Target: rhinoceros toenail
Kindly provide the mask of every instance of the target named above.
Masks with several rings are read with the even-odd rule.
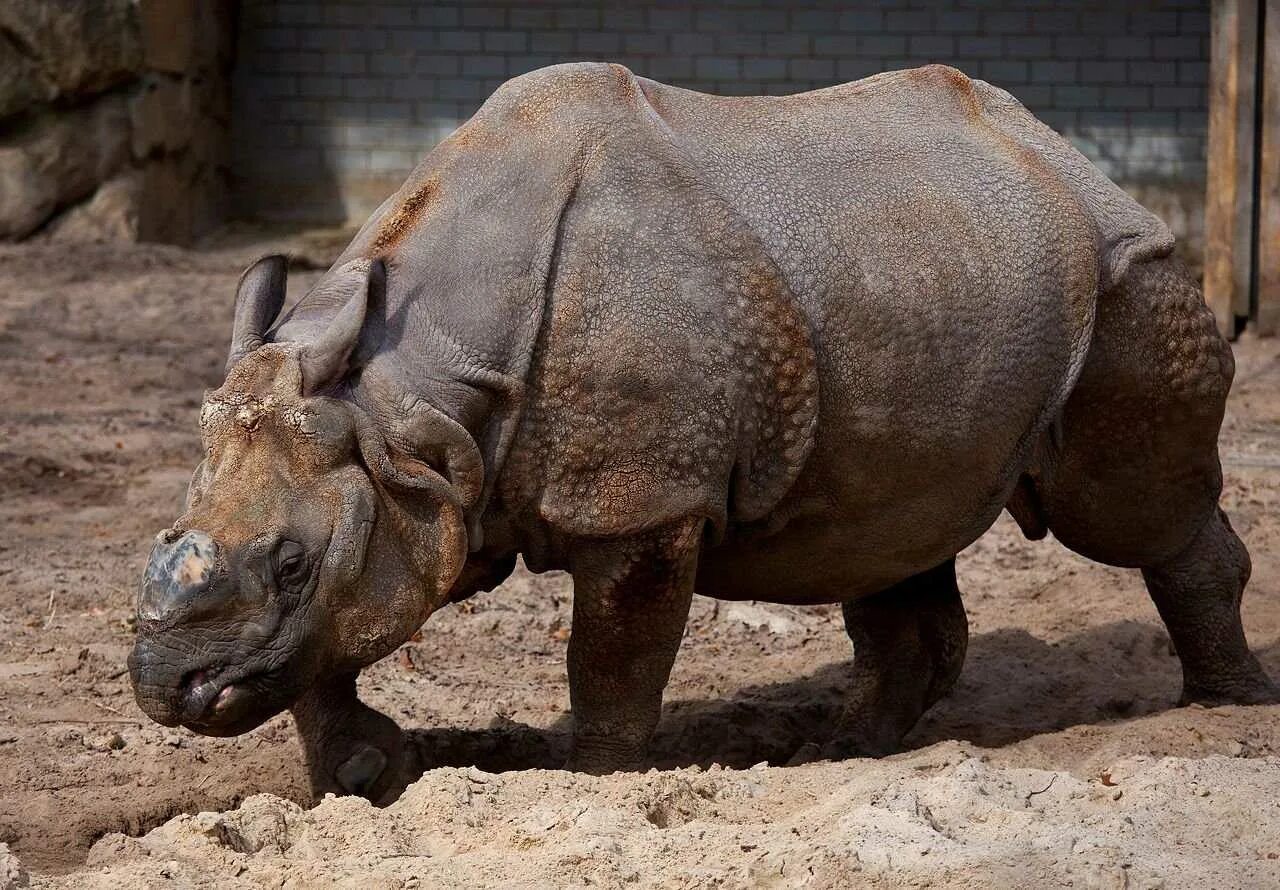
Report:
[[[362,795],[370,789],[385,769],[388,762],[386,755],[380,749],[365,745],[337,768],[335,775],[340,786],[349,794]]]

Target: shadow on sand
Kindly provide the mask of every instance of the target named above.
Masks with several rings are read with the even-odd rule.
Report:
[[[930,711],[904,741],[908,750],[949,739],[965,740],[986,747],[997,747],[1078,724],[1099,724],[1132,719],[1176,707],[1181,672],[1164,629],[1132,620],[1094,627],[1052,645],[1018,629],[1002,629],[972,637],[963,675],[952,693]],[[826,665],[808,676],[784,683],[746,687],[727,699],[670,701],[664,708],[662,721],[651,745],[652,763],[660,769],[713,763],[742,769],[763,761],[783,765],[803,743],[823,739],[839,711],[849,663]],[[430,766],[475,766],[488,771],[559,767],[567,756],[571,721],[567,713],[547,731],[508,721],[482,730],[431,729],[411,731],[423,764]],[[1280,659],[1280,644],[1257,652],[1273,674]]]

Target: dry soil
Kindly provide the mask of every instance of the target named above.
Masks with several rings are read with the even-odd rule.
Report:
[[[385,811],[352,799],[330,799],[311,810],[292,725],[286,715],[239,739],[213,740],[147,723],[132,701],[124,661],[130,644],[133,589],[154,532],[174,518],[199,451],[196,420],[202,390],[219,383],[236,278],[259,246],[232,241],[211,249],[33,246],[0,248],[0,842],[0,877],[43,887],[600,886],[916,886],[1280,887],[1280,707],[1176,708],[1179,666],[1137,574],[1088,563],[1051,541],[1028,543],[1006,517],[961,556],[958,567],[974,636],[957,690],[924,719],[895,758],[780,767],[831,720],[851,652],[836,609],[696,602],[655,747],[657,772],[594,778],[555,771],[566,750],[568,722],[564,662],[571,591],[566,576],[520,573],[500,589],[434,616],[416,640],[364,674],[366,699],[409,727],[433,769]],[[1244,612],[1251,641],[1273,674],[1280,675],[1280,341],[1245,340],[1236,346],[1239,370],[1222,441],[1227,483],[1223,501],[1255,559]],[[294,295],[317,276],[315,260],[290,279]],[[321,259],[325,246],[294,241],[290,247]]]

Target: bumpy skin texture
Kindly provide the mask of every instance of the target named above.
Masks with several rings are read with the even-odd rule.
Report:
[[[1249,560],[1216,506],[1221,482],[1215,442],[1233,366],[1199,294],[1169,258],[1169,231],[1003,91],[937,65],[792,97],[716,98],[662,85],[608,64],[547,68],[507,83],[375,213],[327,275],[269,332],[282,296],[282,267],[266,259],[242,283],[228,384],[210,398],[224,426],[207,432],[209,453],[194,503],[160,544],[144,586],[148,613],[132,663],[140,700],[153,716],[208,732],[234,731],[284,706],[296,714],[316,788],[390,799],[413,770],[398,727],[355,700],[353,673],[404,639],[434,608],[499,584],[520,552],[533,570],[568,569],[576,581],[569,673],[576,727],[571,767],[598,772],[641,765],[693,594],[794,603],[842,602],[855,653],[853,690],[834,737],[800,756],[887,752],[959,675],[968,634],[952,559],[1008,506],[1030,536],[1048,531],[1093,558],[1141,568],[1183,657],[1187,699],[1261,702],[1276,693],[1246,647],[1237,610]],[[257,704],[192,654],[215,649],[230,664],[273,653]],[[242,411],[301,430],[299,448],[248,429]],[[289,580],[320,557],[330,569],[301,586]],[[178,578],[165,575],[193,554],[215,554]]]

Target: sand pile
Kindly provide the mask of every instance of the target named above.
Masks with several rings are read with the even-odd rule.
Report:
[[[102,888],[168,886],[269,887],[743,886],[814,887],[946,885],[956,887],[1066,886],[1112,888],[1280,886],[1280,759],[1125,757],[1095,776],[993,765],[980,749],[947,742],[892,759],[737,771],[712,767],[598,778],[543,770],[493,775],[471,767],[429,771],[399,802],[382,811],[353,798],[329,798],[310,811],[272,795],[256,795],[235,812],[182,815],[138,839],[112,833],[94,845],[85,870],[36,886]]]

